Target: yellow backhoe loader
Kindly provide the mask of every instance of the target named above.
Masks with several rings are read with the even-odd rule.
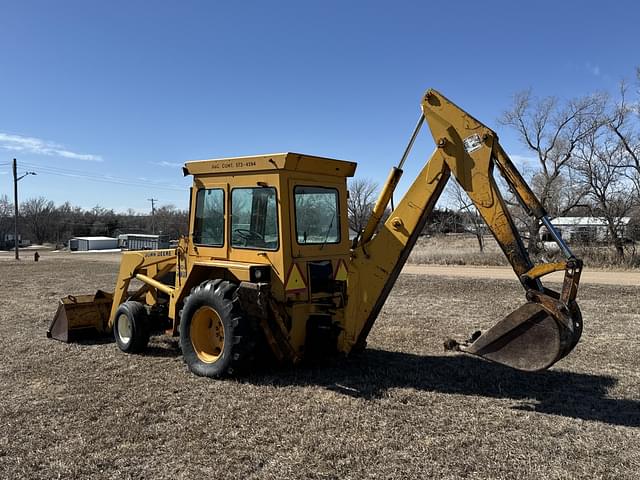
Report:
[[[291,153],[186,162],[183,174],[193,176],[190,202],[189,235],[181,239],[177,248],[153,251],[123,252],[114,295],[101,292],[91,296],[68,296],[62,300],[47,335],[68,342],[83,334],[113,333],[118,347],[125,352],[139,352],[145,349],[152,331],[179,336],[183,357],[192,372],[202,376],[219,377],[250,371],[258,352],[268,352],[280,362],[296,363],[306,357],[361,350],[376,319],[447,181],[452,174],[469,196],[508,259],[525,292],[526,302],[489,330],[464,342],[449,341],[445,346],[525,371],[544,370],[571,352],[583,331],[580,311],[575,301],[582,266],[547,218],[547,214],[500,145],[495,133],[433,89],[422,96],[422,114],[398,166],[392,168],[367,225],[352,243],[349,239],[346,178],[354,175],[356,163]],[[496,167],[527,212],[544,224],[566,258],[565,262],[532,264],[492,174]],[[382,218],[402,173],[403,164],[425,120],[436,142],[435,150],[409,188],[384,222]],[[541,277],[557,270],[566,272],[560,293],[542,286]]]

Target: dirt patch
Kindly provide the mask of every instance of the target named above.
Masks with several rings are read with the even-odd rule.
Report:
[[[404,273],[443,277],[462,278],[489,279],[496,279],[507,280],[516,278],[515,274],[510,267],[494,267],[460,266],[422,265],[414,265],[408,264],[403,269]],[[613,271],[585,269],[581,274],[580,284],[599,284],[619,286],[633,286],[640,287],[640,271]],[[564,278],[564,272],[555,272],[542,278],[543,282],[558,283],[562,283]]]
[[[278,370],[263,370],[241,380],[213,381],[188,374],[174,338],[156,337],[146,355],[125,355],[113,343],[70,345],[46,339],[44,333],[62,295],[113,288],[118,263],[109,257],[49,254],[37,262],[0,261],[0,289],[4,305],[0,313],[2,362],[0,366],[0,478],[23,479],[79,478],[298,478],[302,479],[365,478],[523,478],[635,478],[640,470],[640,288],[586,284],[579,293],[586,326],[583,339],[574,352],[550,371],[538,374],[523,374],[470,357],[442,352],[442,340],[449,336],[466,337],[471,331],[487,328],[525,300],[515,281],[402,274],[370,336],[368,351],[346,360],[330,359],[324,365]]]

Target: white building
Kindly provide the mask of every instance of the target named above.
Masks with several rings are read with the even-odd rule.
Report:
[[[3,245],[7,248],[15,248],[14,235],[12,234],[5,234],[2,240]],[[18,247],[27,247],[31,245],[31,241],[27,239],[23,239],[21,234],[18,234]]]
[[[127,250],[153,250],[169,248],[170,244],[168,235],[142,234],[122,234],[118,236],[118,247]]]
[[[606,219],[602,217],[557,217],[550,221],[560,232],[564,240],[570,242],[603,242],[608,240],[610,236],[608,225]],[[616,226],[619,236],[624,238],[627,232],[627,227],[631,219],[630,217],[619,217],[616,221]],[[552,240],[545,228],[541,229],[542,241]]]
[[[69,249],[72,251],[105,250],[118,249],[118,240],[115,238],[100,236],[91,236],[89,237],[75,237],[69,240]]]

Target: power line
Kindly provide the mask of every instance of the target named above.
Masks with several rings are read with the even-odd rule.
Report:
[[[84,178],[93,178],[106,181],[114,181],[131,182],[131,183],[148,185],[150,183],[154,185],[175,188],[181,188],[180,186],[173,184],[168,184],[152,180],[148,180],[144,178],[137,178],[121,177],[110,175],[106,175],[79,170],[54,167],[32,164],[23,162],[22,164],[33,168],[38,168],[53,174],[58,174],[75,175]]]
[[[81,170],[73,169],[58,167],[54,167],[46,165],[33,164],[26,162],[21,162],[25,165],[28,165],[37,168],[41,168],[51,170],[57,172],[73,173],[81,175],[98,176],[100,175],[92,172],[90,172]],[[116,177],[110,176],[113,178],[117,178],[129,180],[133,179],[122,177]]]
[[[21,164],[31,168],[36,168],[41,172],[45,174],[53,175],[71,178],[78,178],[91,181],[114,184],[148,188],[152,188],[179,191],[184,191],[184,188],[177,185],[164,184],[153,181],[147,181],[140,179],[134,179],[121,177],[117,177],[109,175],[105,176],[97,174],[75,170],[44,166],[33,164],[23,163]]]
[[[76,173],[80,175],[94,175],[92,176],[99,175],[94,173],[83,170],[78,170],[70,168],[52,167],[48,165],[42,165],[31,163],[25,162],[21,162],[25,165],[29,165],[38,168],[44,168],[50,170],[56,171],[57,172]]]

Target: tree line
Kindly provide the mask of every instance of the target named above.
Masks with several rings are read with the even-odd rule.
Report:
[[[152,233],[165,234],[174,239],[186,234],[188,227],[188,212],[167,204],[156,208],[153,215],[137,213],[131,209],[123,213],[118,213],[113,210],[98,206],[88,209],[84,209],[66,202],[56,206],[54,202],[43,197],[29,198],[19,205],[19,235],[24,239],[29,239],[33,243],[41,244],[48,243],[59,245],[65,244],[70,238],[80,236],[115,236],[122,233]],[[0,241],[4,240],[7,234],[13,235],[14,227],[14,205],[5,194],[0,199]]]

